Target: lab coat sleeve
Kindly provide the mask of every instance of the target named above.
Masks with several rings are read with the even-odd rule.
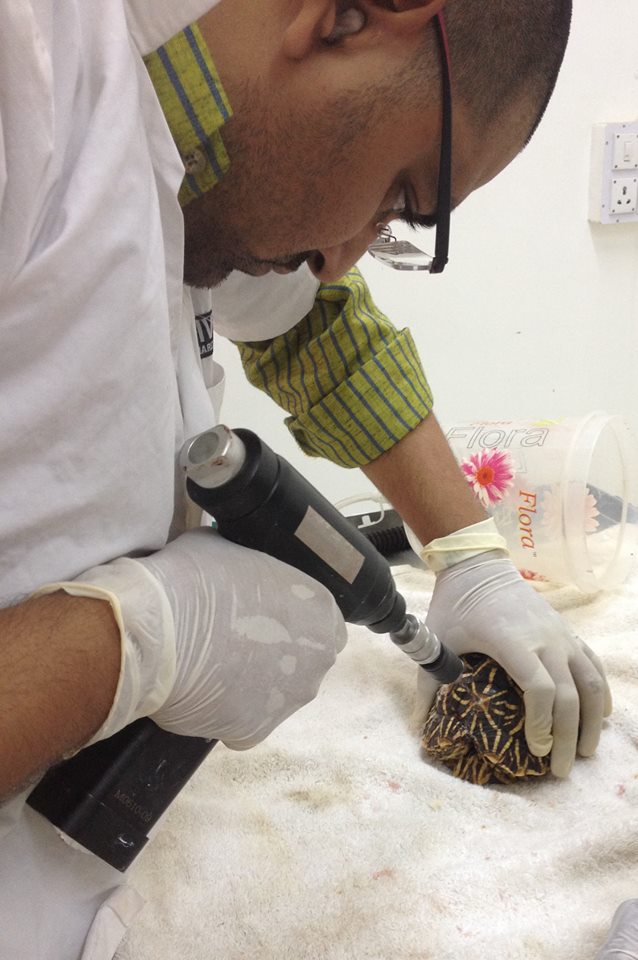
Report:
[[[321,284],[312,308],[302,320],[286,333],[266,341],[238,343],[244,370],[250,382],[268,394],[289,414],[286,424],[302,449],[309,455],[321,456],[345,467],[363,466],[375,459],[418,425],[432,409],[432,396],[411,335],[407,329],[397,330],[375,305],[361,273],[355,267],[337,283]]]

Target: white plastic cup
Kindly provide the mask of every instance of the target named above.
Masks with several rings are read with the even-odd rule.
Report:
[[[619,586],[626,578],[638,554],[638,445],[622,417],[595,411],[582,418],[529,421],[476,421],[453,425],[446,430],[447,439],[467,479],[507,541],[513,562],[528,578],[575,585],[585,593]]]

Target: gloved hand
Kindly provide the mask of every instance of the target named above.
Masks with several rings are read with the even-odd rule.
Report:
[[[584,756],[592,756],[598,744],[603,718],[611,712],[611,698],[601,661],[579,638],[572,634],[565,622],[518,572],[503,550],[487,550],[468,557],[460,551],[461,560],[447,552],[446,557],[452,564],[439,570],[426,622],[442,641],[458,654],[481,651],[496,660],[523,691],[525,707],[525,736],[531,752],[537,756],[551,755],[551,769],[555,776],[564,777],[569,774],[577,752]],[[417,718],[424,723],[439,684],[424,671],[419,669],[417,692]],[[454,534],[446,540],[448,548]]]
[[[601,949],[596,955],[595,960],[638,960],[638,898],[623,902],[615,911],[609,936]]]
[[[281,722],[314,697],[324,676],[345,644],[345,624],[331,594],[323,586],[300,571],[262,553],[231,544],[209,528],[183,534],[159,552],[140,560],[121,558],[88,571],[72,583],[48,585],[47,590],[64,588],[71,594],[102,597],[110,602],[122,634],[122,664],[115,700],[106,722],[92,741],[104,739],[141,716],[151,716],[159,726],[176,733],[221,740],[234,749],[245,749],[262,740]]]

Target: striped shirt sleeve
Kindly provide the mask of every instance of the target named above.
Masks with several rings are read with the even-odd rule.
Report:
[[[286,424],[302,449],[311,456],[321,456],[345,467],[363,466],[375,459],[418,425],[432,409],[432,397],[411,334],[407,329],[397,330],[377,308],[359,271],[355,267],[337,283],[321,284],[312,310],[290,331],[268,341],[237,344],[245,372],[250,382],[265,392],[289,414]]]

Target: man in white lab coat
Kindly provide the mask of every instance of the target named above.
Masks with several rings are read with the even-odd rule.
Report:
[[[237,270],[254,275],[292,270],[306,260],[319,281],[341,278],[391,217],[440,221],[436,198],[440,148],[440,54],[431,29],[443,0],[261,0],[183,0],[30,3],[8,0],[0,43],[0,375],[2,379],[0,497],[0,796],[9,798],[0,812],[0,955],[15,960],[110,959],[140,900],[115,870],[59,837],[48,823],[23,805],[28,786],[52,763],[146,715],[179,734],[219,738],[232,747],[249,748],[312,696],[346,638],[335,602],[321,586],[278,562],[223,543],[211,530],[186,532],[184,494],[176,477],[176,455],[185,439],[212,424],[210,357],[197,341],[192,296],[181,284],[208,287]],[[576,753],[596,748],[607,692],[600,665],[511,567],[498,535],[469,495],[432,417],[425,416],[361,463],[420,535],[438,579],[430,617],[433,626],[461,652],[471,642],[498,657],[526,691],[528,742],[538,752],[552,752],[555,772],[566,775]],[[492,77],[493,103],[482,104],[480,126],[460,97],[454,127],[453,202],[494,176],[519,150],[547,100],[567,35],[568,3],[546,0],[535,5],[534,22],[560,38],[543,85],[516,87],[526,55],[501,57],[503,71]],[[183,37],[206,75],[211,52],[235,114],[211,157],[207,130],[199,148],[179,157],[142,58],[197,21],[200,26]],[[493,2],[484,15],[504,47],[531,14],[526,4]],[[450,10],[452,47],[470,57],[462,10],[473,5],[459,1]],[[193,128],[199,123],[199,95],[208,103],[210,87],[181,102]],[[165,66],[176,97],[184,88],[169,56]],[[288,278],[302,300],[308,276]]]

